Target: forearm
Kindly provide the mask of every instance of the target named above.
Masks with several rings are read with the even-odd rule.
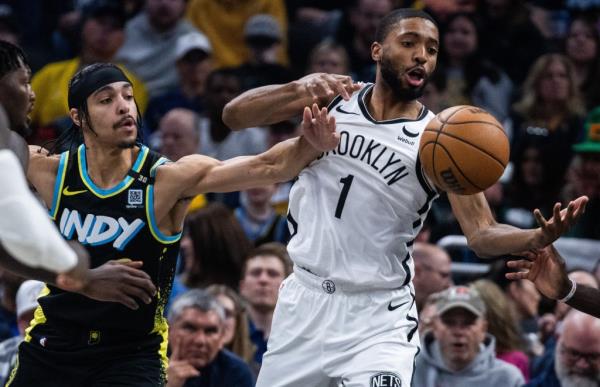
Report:
[[[276,145],[263,155],[269,160],[268,162],[273,172],[269,178],[272,182],[281,182],[288,181],[294,178],[310,163],[318,157],[321,153],[311,146],[309,142],[302,136],[287,140]]]
[[[576,290],[573,296],[567,303],[570,306],[580,311],[591,315],[595,317],[600,318],[600,290],[584,285],[578,284]]]
[[[505,224],[494,223],[484,227],[480,228],[467,236],[469,247],[479,256],[483,258],[493,257],[520,252],[539,247],[537,242],[539,238],[538,229],[522,229]]]
[[[227,126],[233,130],[237,130],[250,127],[268,125],[292,118],[302,113],[302,109],[314,102],[309,92],[298,82],[294,81],[283,85],[271,85],[249,90],[240,95],[226,105],[223,112],[223,120]]]
[[[55,285],[56,274],[46,270],[33,268],[23,264],[11,257],[0,243],[0,266],[9,271],[15,274],[29,279],[33,279]]]

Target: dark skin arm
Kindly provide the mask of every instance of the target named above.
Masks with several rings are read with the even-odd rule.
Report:
[[[525,259],[512,260],[507,263],[508,267],[520,270],[517,272],[511,273],[507,273],[506,277],[513,280],[524,279],[530,280],[542,294],[549,298],[557,300],[564,298],[569,292],[572,286],[567,274],[566,265],[564,259],[552,245],[542,249],[533,251],[526,252],[519,254]],[[591,315],[600,318],[600,290],[584,285],[578,285],[574,294],[567,304],[580,311]]]

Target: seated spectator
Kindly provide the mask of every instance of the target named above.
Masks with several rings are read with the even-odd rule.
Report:
[[[69,60],[51,63],[45,66],[32,77],[31,86],[36,96],[36,102],[31,113],[31,125],[35,130],[32,142],[41,143],[55,138],[71,126],[67,98],[69,81],[79,69],[93,63],[100,62],[110,62],[114,60],[117,50],[122,46],[124,38],[125,11],[120,1],[116,0],[91,1],[83,10],[81,25],[81,47],[79,56]],[[141,112],[145,109],[147,102],[146,90],[142,82],[124,67],[119,65],[132,84],[136,101]]]
[[[254,359],[256,363],[261,364],[263,355],[267,348],[267,342],[270,332],[273,315],[278,296],[279,288],[282,282],[292,272],[292,264],[284,245],[275,242],[262,245],[256,248],[248,254],[243,269],[240,284],[240,293],[247,303],[249,316],[250,338],[257,348]]]
[[[521,386],[524,381],[523,376],[517,368],[495,357],[495,338],[487,333],[487,321],[485,317],[486,310],[485,305],[476,290],[462,286],[448,288],[442,293],[437,303],[437,315],[434,320],[433,331],[425,335],[422,350],[417,357],[413,382],[415,386],[423,387],[448,386]]]
[[[281,29],[277,21],[273,16],[265,14],[260,14],[252,16],[246,23],[244,30],[244,40],[249,52],[248,59],[236,69],[241,81],[242,89],[245,90],[267,85],[288,83],[294,79],[290,70],[277,62],[278,55],[282,48],[282,34]]]
[[[310,53],[308,67],[306,74],[316,73],[321,72],[335,74],[341,74],[350,75],[350,70],[349,57],[345,47],[331,40],[327,39],[314,47]]]
[[[414,267],[415,275],[414,273],[413,283],[415,290],[415,298],[417,306],[417,310],[421,311],[425,301],[431,294],[439,292],[446,289],[452,285],[451,264],[451,260],[449,254],[443,249],[433,244],[417,242],[414,246],[413,253]]]
[[[25,336],[25,331],[29,325],[34,316],[34,312],[38,305],[37,299],[45,286],[43,282],[31,280],[27,280],[21,284],[16,296],[16,308],[17,322],[19,331],[19,335],[0,342],[0,385],[4,385],[7,380],[11,370],[16,363],[19,345]]]
[[[226,1],[216,0],[189,0],[187,8],[187,17],[196,28],[206,34],[212,44],[214,51],[215,64],[217,68],[238,66],[247,61],[250,54],[244,40],[244,29],[247,21],[253,16],[259,14],[267,14],[275,19],[281,31],[282,43],[282,49],[278,53],[277,62],[282,65],[287,65],[288,61],[287,54],[287,24],[286,5],[284,0],[230,0]]]
[[[214,284],[223,284],[237,290],[239,286],[245,259],[252,246],[238,222],[229,209],[220,203],[209,203],[204,207],[191,213],[186,219],[184,227],[184,232],[181,243],[181,252],[184,258],[184,270],[180,277],[186,287],[204,287]]]
[[[488,322],[488,333],[492,335],[496,340],[496,357],[507,362],[517,367],[523,375],[525,382],[529,381],[529,358],[525,352],[520,330],[512,306],[500,287],[490,280],[481,279],[474,282],[472,286],[476,289],[484,302],[486,306],[486,319]]]
[[[240,200],[241,205],[235,209],[234,213],[247,236],[256,246],[269,242],[278,242],[286,245],[289,240],[290,236],[286,216],[277,214],[271,201],[273,196],[277,190],[278,184],[271,184],[242,191]]]
[[[552,361],[548,362],[542,374],[528,383],[525,387],[595,387],[600,385],[600,320],[587,314],[574,310],[565,317],[563,332],[560,337]]]
[[[178,77],[178,83],[176,87],[158,95],[150,100],[144,118],[144,132],[147,137],[156,130],[161,119],[166,113],[175,108],[185,108],[201,114],[204,110],[204,96],[207,76],[212,70],[212,62],[211,57],[212,49],[208,40],[204,35],[198,32],[191,32],[179,37],[177,41],[175,57]]]
[[[236,355],[225,349],[221,349],[224,329],[225,313],[221,304],[204,290],[194,289],[183,294],[175,300],[168,316],[169,326],[169,343],[171,352],[167,374],[167,387],[222,387],[226,386],[247,387],[254,386],[253,376],[247,364]]]
[[[254,356],[256,349],[250,339],[248,313],[244,301],[239,294],[229,287],[222,285],[211,285],[205,290],[218,300],[224,308],[225,314],[225,318],[223,342],[224,347],[237,355],[245,361],[256,375],[258,374],[258,365],[254,361]]]
[[[198,122],[199,116],[194,112],[190,110],[182,108],[176,108],[169,111],[160,121],[158,135],[154,137],[152,142],[156,147],[160,153],[172,161],[176,161],[185,156],[195,154],[199,146]]]
[[[585,140],[573,146],[576,155],[569,168],[567,174],[567,183],[563,191],[563,198],[574,198],[574,195],[587,195],[590,200],[586,206],[586,210],[566,235],[571,237],[586,238],[600,240],[600,206],[600,106],[590,112],[586,120],[585,129]]]
[[[20,286],[24,279],[4,269],[0,268],[0,341],[19,335],[18,326],[16,316],[16,294]]]
[[[125,42],[115,57],[143,80],[151,98],[155,97],[177,87],[178,82],[176,66],[176,54],[178,38],[191,32],[198,31],[189,23],[183,19],[187,0],[146,0],[143,11],[127,22]]]

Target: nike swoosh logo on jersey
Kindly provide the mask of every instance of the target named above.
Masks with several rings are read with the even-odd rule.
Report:
[[[409,137],[414,138],[418,136],[419,134],[418,132],[416,133],[411,132],[407,130],[405,126],[403,126],[402,129],[403,134]]]
[[[392,306],[392,303],[391,300],[387,307],[388,311],[393,311],[404,305],[408,303],[408,301],[404,302],[394,306]]]
[[[83,193],[88,191],[88,190],[70,191],[68,186],[64,188],[62,192],[64,196],[72,196]]]
[[[337,111],[344,114],[359,115],[358,113],[347,111],[343,110],[339,104],[336,108],[336,112]]]

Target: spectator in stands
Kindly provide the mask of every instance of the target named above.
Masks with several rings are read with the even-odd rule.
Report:
[[[18,330],[18,326],[16,318],[16,294],[20,286],[24,279],[21,277],[16,275],[5,269],[0,268],[0,342],[19,334]]]
[[[279,243],[274,242],[262,245],[256,248],[249,253],[243,267],[242,276],[240,283],[240,293],[248,303],[250,338],[257,348],[254,359],[256,363],[261,364],[263,355],[266,350],[268,337],[270,333],[273,314],[278,296],[279,288],[283,280],[292,272],[292,265],[285,246]]]
[[[352,0],[346,7],[344,16],[336,33],[336,41],[343,45],[347,50],[350,60],[350,67],[352,76],[355,81],[373,82],[375,79],[375,63],[371,56],[371,45],[375,38],[375,34],[377,26],[380,20],[393,9],[393,2],[390,0]]]
[[[502,122],[507,118],[510,110],[510,102],[513,90],[513,86],[509,77],[500,69],[483,57],[480,48],[480,38],[482,27],[474,14],[464,13],[457,13],[449,16],[444,30],[441,34],[442,43],[437,72],[441,72],[446,79],[447,85],[445,96],[445,107],[460,105],[474,105],[485,109]]]
[[[431,294],[427,297],[419,313],[419,322],[418,331],[421,338],[425,337],[425,335],[433,329],[434,321],[437,315],[437,309],[436,305],[439,298],[442,292]]]
[[[155,97],[177,87],[178,83],[178,78],[176,66],[177,42],[178,38],[191,32],[196,31],[193,26],[183,19],[186,6],[186,0],[147,0],[143,11],[127,23],[125,41],[116,57],[145,82],[150,97]]]
[[[558,341],[553,360],[547,363],[543,373],[525,386],[529,387],[591,387],[600,385],[600,319],[591,316],[578,311],[571,311],[565,319],[563,332]]]
[[[185,221],[184,234],[181,243],[181,248],[184,259],[184,271],[182,275],[182,283],[188,287],[205,287],[212,284],[223,284],[237,290],[242,276],[244,260],[251,248],[251,244],[246,237],[241,227],[229,209],[220,203],[210,203],[204,207],[190,214]]]
[[[535,227],[537,224],[533,215],[533,210],[538,208],[546,215],[550,214],[555,203],[560,200],[560,190],[563,185],[564,176],[556,172],[555,163],[549,164],[549,160],[556,159],[551,147],[536,136],[524,136],[518,146],[513,149],[513,174],[506,188],[507,192],[505,202],[506,210],[504,218],[507,223],[524,228]]]
[[[451,264],[451,260],[449,255],[444,249],[432,244],[417,242],[415,244],[412,256],[414,261],[415,273],[413,280],[415,291],[415,298],[417,306],[417,310],[421,311],[426,299],[432,294],[446,289],[452,285]]]
[[[524,345],[514,311],[511,304],[499,286],[487,279],[481,279],[474,282],[472,286],[476,289],[484,302],[486,307],[486,319],[488,322],[488,333],[492,335],[496,340],[496,357],[517,367],[521,372],[524,378],[525,382],[529,381],[529,359],[527,355],[524,351]]]
[[[265,129],[259,128],[252,128],[234,132],[226,126],[222,119],[223,110],[226,104],[241,93],[241,84],[236,72],[231,69],[214,70],[208,77],[206,87],[206,110],[199,123],[200,133],[200,144],[199,153],[221,160],[227,159],[242,155],[257,154],[265,151],[267,146]]]
[[[256,349],[250,339],[248,314],[244,301],[237,292],[225,285],[211,285],[205,290],[218,300],[224,308],[225,317],[223,343],[224,347],[237,355],[245,361],[256,375],[258,374],[258,366],[254,361],[254,356]]]
[[[161,154],[172,161],[176,161],[185,156],[195,154],[199,146],[198,121],[199,117],[196,113],[190,110],[182,108],[176,108],[169,111],[160,121],[158,134],[156,144]]]
[[[597,16],[589,14],[580,14],[571,20],[565,42],[565,53],[574,64],[575,80],[583,95],[587,109],[591,109],[600,105],[600,33],[597,27]]]
[[[8,42],[13,44],[19,46],[20,38],[20,31],[18,22],[15,15],[12,7],[8,4],[0,4],[0,40]]]
[[[3,341],[0,344],[0,385],[4,385],[8,378],[10,371],[15,364],[17,357],[18,347],[25,335],[25,331],[33,318],[34,312],[38,305],[37,299],[45,285],[42,281],[28,280],[21,284],[16,296],[16,311],[19,335]]]
[[[266,14],[258,14],[249,18],[245,25],[244,32],[244,40],[249,52],[248,59],[236,69],[241,81],[242,89],[246,90],[266,85],[288,83],[294,79],[290,70],[286,67],[278,63],[277,59],[280,57],[279,52],[283,49],[282,45],[283,39],[281,29],[277,21],[273,16]]]
[[[513,305],[516,313],[516,317],[521,330],[525,334],[537,334],[538,328],[538,323],[537,325],[539,303],[541,298],[541,296],[539,292],[531,282],[522,280],[508,283],[504,291],[507,296]]]
[[[207,35],[213,47],[216,68],[238,66],[247,61],[250,54],[244,40],[244,29],[247,21],[253,16],[259,14],[266,14],[272,16],[277,22],[281,31],[282,47],[278,54],[277,63],[287,66],[287,22],[285,1],[281,0],[230,0],[226,1],[212,0],[189,0],[187,8],[187,17],[194,26]]]
[[[495,357],[495,338],[487,332],[486,308],[482,299],[474,289],[462,286],[448,288],[442,293],[437,303],[437,315],[434,321],[433,331],[425,335],[421,353],[417,356],[413,385],[421,387],[433,387],[442,385],[453,386],[521,386],[524,382],[523,377],[517,368]]]
[[[526,3],[520,0],[482,0],[480,4],[480,12],[482,16],[482,23],[486,28],[482,31],[481,46],[484,56],[507,72],[515,84],[521,84],[527,74],[527,70],[538,57],[547,51],[547,43],[541,32],[530,19],[530,12]]]
[[[581,193],[588,196],[589,200],[585,211],[580,218],[567,234],[568,236],[600,240],[600,206],[600,107],[593,110],[588,114],[585,125],[585,136],[584,140],[573,147],[576,155],[571,164],[567,173],[567,183],[563,191],[563,197],[571,197],[577,193]]]
[[[322,72],[326,73],[350,75],[350,66],[348,53],[344,47],[338,43],[328,39],[320,43],[313,48],[310,53],[308,67],[306,74]]]
[[[83,9],[81,29],[81,46],[80,55],[72,59],[48,64],[33,76],[31,84],[36,96],[36,102],[31,113],[31,125],[35,130],[33,142],[41,142],[52,139],[71,126],[67,99],[68,85],[70,80],[79,69],[93,63],[100,62],[112,62],[117,51],[122,46],[124,37],[125,12],[121,2],[117,0],[101,0],[91,2]],[[136,101],[140,110],[144,110],[148,100],[144,84],[124,67],[120,66],[132,84]]]
[[[176,108],[185,108],[201,114],[204,110],[204,97],[206,86],[206,78],[213,68],[211,56],[212,49],[208,40],[203,34],[195,31],[180,36],[177,41],[175,57],[178,77],[178,83],[176,87],[151,99],[144,117],[144,130],[147,136],[155,131],[161,118],[170,110]]]
[[[277,214],[272,203],[272,198],[278,188],[278,184],[271,184],[242,191],[240,201],[241,205],[235,209],[234,213],[247,236],[256,246],[269,242],[279,242],[285,244],[288,242],[290,235],[287,223],[287,219],[285,215]]]
[[[254,386],[253,376],[247,364],[236,355],[227,350],[222,348],[225,314],[222,306],[215,298],[203,290],[193,289],[183,294],[175,300],[168,316],[169,324],[169,343],[171,350],[168,369],[168,380],[167,387],[191,387],[195,386],[210,387],[222,387],[226,386],[247,387]]]
[[[571,147],[579,139],[580,135],[585,108],[578,88],[575,82],[574,70],[572,64],[563,54],[546,54],[537,59],[530,69],[522,90],[522,95],[513,107],[515,112],[511,115],[514,153],[510,156],[516,159],[525,148],[521,145],[530,141],[529,137],[534,137],[539,144],[547,147],[552,157],[542,160],[557,176],[563,176],[573,154]]]

